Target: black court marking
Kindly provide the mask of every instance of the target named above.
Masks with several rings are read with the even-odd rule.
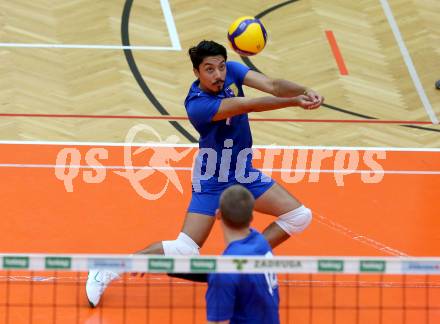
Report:
[[[146,83],[141,74],[137,66],[131,49],[123,49],[128,64],[133,75],[138,84],[146,96],[153,105],[161,115],[170,115],[168,111],[165,109],[152,92]],[[130,46],[129,33],[129,21],[133,0],[126,0],[124,5],[121,22],[121,38],[123,46]],[[169,121],[169,123],[187,139],[193,143],[199,142],[181,125],[176,121]]]
[[[342,113],[367,119],[377,120],[378,118],[358,113],[345,109],[341,108],[325,103],[321,106],[323,106],[329,109],[337,111]],[[298,1],[300,0],[289,0],[269,8],[257,14],[255,17],[259,19],[274,11],[287,5]],[[264,73],[256,67],[250,59],[249,57],[244,56],[240,56],[243,62],[251,69],[257,72]],[[411,125],[399,125],[404,127],[423,130],[436,132],[440,132],[440,129],[435,129],[421,126]]]

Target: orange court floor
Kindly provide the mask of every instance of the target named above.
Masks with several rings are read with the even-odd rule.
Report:
[[[130,254],[153,242],[176,237],[180,230],[191,195],[191,165],[198,148],[191,145],[183,146],[152,145],[141,152],[133,154],[137,147],[99,143],[88,145],[77,143],[2,143],[0,147],[1,203],[0,234],[0,252],[5,253],[115,253]],[[404,149],[260,147],[255,155],[255,166],[263,170],[314,211],[314,221],[305,232],[290,239],[274,250],[276,255],[337,256],[440,256],[440,240],[439,195],[440,189],[440,149]],[[204,285],[190,283],[160,275],[151,275],[144,277],[127,275],[109,288],[103,298],[103,307],[89,310],[84,291],[85,273],[53,273],[46,276],[64,278],[64,285],[56,285],[57,279],[48,282],[33,280],[45,274],[8,272],[2,271],[0,275],[0,323],[205,323]],[[281,323],[440,323],[440,279],[436,277],[402,276],[280,275]],[[207,255],[221,253],[225,245],[217,223],[200,253]],[[262,231],[274,218],[256,213],[252,226]],[[432,289],[402,288],[409,282],[417,283],[421,281],[438,288]],[[139,176],[144,172],[137,188],[127,178]],[[141,196],[156,193],[163,192],[153,201]],[[10,278],[29,278],[14,283]],[[148,171],[138,169],[146,166],[156,168]]]

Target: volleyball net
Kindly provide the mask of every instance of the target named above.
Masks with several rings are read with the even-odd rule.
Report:
[[[192,323],[206,323],[205,293],[207,283],[190,281],[168,276],[173,273],[185,274],[224,273],[277,273],[280,296],[280,323],[338,324],[353,323],[440,323],[440,258],[336,257],[312,257],[278,256],[272,258],[260,257],[242,257],[208,256],[186,257],[103,255],[15,254],[0,254],[0,323]],[[106,290],[98,307],[93,309],[89,307],[85,292],[88,269],[103,269],[121,273],[120,277],[112,282]]]

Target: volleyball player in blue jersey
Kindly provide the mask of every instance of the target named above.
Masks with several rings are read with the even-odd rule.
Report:
[[[215,212],[218,207],[220,194],[231,185],[240,184],[246,187],[252,194],[255,200],[255,210],[277,218],[262,233],[273,248],[294,234],[302,232],[311,222],[312,213],[284,188],[252,166],[252,138],[247,113],[265,111],[297,106],[306,109],[317,109],[323,101],[323,97],[313,90],[286,80],[274,79],[252,70],[237,62],[227,62],[227,53],[225,47],[213,41],[202,41],[197,46],[190,48],[189,53],[197,80],[193,83],[185,100],[185,106],[189,119],[200,135],[199,145],[200,149],[193,171],[193,187],[192,197],[181,232],[175,240],[156,242],[137,253],[143,254],[196,255],[208,236],[214,223]],[[110,272],[90,271],[87,286],[87,294],[91,305],[95,307],[107,285],[117,275]],[[257,98],[245,98],[242,85],[257,89],[270,95]]]
[[[275,274],[269,273],[244,274],[240,273],[210,273],[208,277],[208,287],[206,295],[206,302],[207,318],[209,323],[252,324],[279,324],[279,295],[277,278]],[[254,204],[254,197],[247,189],[240,185],[233,185],[224,191],[220,198],[220,208],[217,216],[221,221],[221,225],[227,247],[222,255],[256,256],[254,255],[272,257],[272,249],[263,235],[249,227],[252,220],[252,215]]]

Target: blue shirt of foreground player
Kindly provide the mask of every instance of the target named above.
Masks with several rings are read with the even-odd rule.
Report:
[[[229,182],[234,180],[238,154],[245,149],[247,153],[239,164],[247,169],[252,166],[251,159],[252,137],[247,114],[238,115],[224,120],[216,121],[211,121],[219,109],[222,99],[233,97],[243,97],[244,95],[242,87],[244,79],[250,69],[244,65],[230,60],[226,64],[226,75],[223,90],[216,94],[207,93],[199,88],[200,80],[197,80],[193,83],[185,100],[185,106],[190,121],[200,135],[199,148],[206,148],[213,149],[216,153],[216,170],[213,178],[205,184],[216,182],[221,175],[220,166],[222,151],[225,147],[225,141],[228,140],[233,145],[230,166],[224,170],[223,179],[219,181]],[[204,173],[207,163],[207,156],[198,155],[198,159]]]
[[[207,316],[208,321],[221,321],[230,320],[230,324],[270,324],[279,323],[279,296],[277,280],[275,274],[228,274],[214,273],[209,275],[208,280],[208,289],[206,294]],[[244,239],[231,242],[222,255],[272,255],[271,248],[264,236],[251,228],[250,234]]]

